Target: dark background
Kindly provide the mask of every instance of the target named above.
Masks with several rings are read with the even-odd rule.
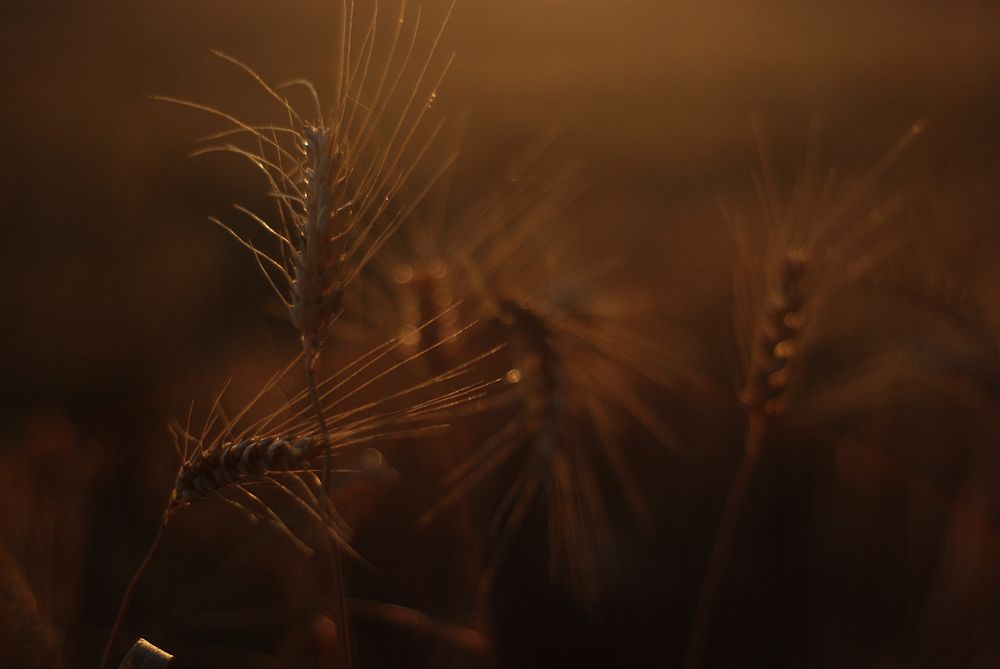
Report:
[[[994,453],[998,410],[995,380],[997,295],[966,275],[990,276],[1000,153],[1000,10],[985,2],[620,2],[468,0],[457,6],[442,47],[458,54],[433,111],[464,128],[453,196],[459,200],[506,173],[523,150],[555,127],[571,158],[585,163],[585,187],[563,218],[572,237],[621,259],[656,297],[655,328],[682,333],[684,362],[708,389],[668,403],[689,443],[686,458],[645,452],[644,481],[658,520],[653,537],[621,540],[631,577],[623,578],[595,622],[546,585],[527,545],[516,552],[496,614],[501,663],[507,666],[678,666],[716,520],[740,447],[742,420],[732,395],[727,346],[733,243],[714,198],[748,195],[757,158],[747,112],[759,113],[784,180],[795,176],[811,116],[825,115],[826,161],[858,170],[872,164],[917,117],[929,120],[929,131],[899,165],[917,203],[905,219],[926,255],[908,254],[889,273],[908,292],[926,292],[962,318],[963,328],[872,300],[848,313],[874,324],[886,351],[917,351],[942,362],[892,390],[866,388],[834,421],[807,416],[790,430],[762,478],[713,641],[716,666],[992,666],[1000,660]],[[297,342],[274,311],[251,259],[205,219],[228,212],[231,203],[262,204],[261,184],[238,162],[214,157],[187,159],[196,139],[222,127],[210,117],[148,99],[151,94],[175,95],[255,116],[262,112],[259,92],[209,49],[230,52],[272,80],[302,76],[328,89],[336,15],[334,2],[6,2],[0,5],[0,129],[0,455],[9,498],[3,502],[12,583],[24,582],[43,618],[51,666],[93,666],[121,593],[154,530],[176,465],[164,424],[207,402],[228,377],[252,386],[288,357]],[[424,3],[427,25],[436,26],[447,7],[437,0]],[[381,642],[361,635],[361,667]],[[204,666],[250,664],[223,654]],[[4,644],[26,639],[13,624]],[[152,575],[170,588],[175,572]],[[251,644],[234,632],[233,652]],[[847,347],[862,347],[855,330]]]

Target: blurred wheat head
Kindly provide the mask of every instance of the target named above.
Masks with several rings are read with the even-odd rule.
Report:
[[[503,388],[477,408],[478,426],[488,425],[490,431],[459,445],[458,462],[444,475],[444,493],[419,522],[424,526],[449,507],[470,504],[470,493],[490,482],[504,489],[489,515],[490,556],[483,564],[473,607],[479,609],[486,600],[498,570],[530,511],[544,509],[547,517],[550,575],[587,607],[593,607],[601,596],[601,566],[612,554],[612,525],[607,508],[606,477],[617,480],[618,495],[639,520],[645,520],[645,509],[631,471],[624,436],[635,426],[643,426],[658,440],[674,446],[679,440],[653,407],[664,387],[677,386],[666,357],[629,319],[650,300],[641,288],[614,284],[614,259],[574,262],[559,250],[566,237],[557,222],[580,188],[580,166],[573,161],[554,159],[551,150],[534,151],[513,173],[513,177],[460,213],[440,212],[410,225],[373,268],[382,294],[367,303],[385,304],[378,328],[394,328],[414,346],[438,346],[452,327],[444,320],[441,328],[414,328],[421,319],[452,302],[459,312],[481,321],[474,331],[441,352],[458,360],[469,353],[463,347],[503,344],[506,364]],[[500,480],[513,470],[514,480]]]
[[[790,412],[790,407],[824,394],[836,386],[848,387],[878,366],[857,370],[838,370],[835,380],[812,374],[807,364],[833,323],[831,306],[844,290],[870,273],[902,246],[903,231],[891,224],[898,221],[908,193],[886,185],[885,175],[926,125],[922,120],[913,124],[872,167],[857,178],[842,178],[835,169],[821,170],[819,156],[821,125],[814,117],[808,139],[804,164],[788,196],[784,196],[758,119],[751,119],[760,158],[760,170],[753,175],[759,211],[755,217],[721,203],[724,217],[729,221],[739,254],[734,277],[734,322],[741,375],[738,396],[746,418],[741,457],[726,498],[701,589],[684,663],[685,669],[696,669],[703,665],[713,613],[736,547],[737,532],[745,507],[752,494],[764,454],[772,442],[772,429]],[[814,422],[819,416],[804,410]]]
[[[981,185],[974,182],[943,186],[924,177],[919,183],[919,207],[913,207],[909,223],[921,232],[908,249],[909,263],[893,276],[886,292],[896,307],[898,317],[888,334],[900,340],[913,364],[909,378],[924,385],[930,384],[991,411],[1000,397],[1000,285],[995,268],[1000,241],[996,224],[996,205],[985,200]]]
[[[736,309],[734,317],[743,382],[739,397],[748,414],[765,420],[782,415],[795,397],[818,391],[818,383],[811,388],[801,369],[804,352],[821,337],[824,312],[837,294],[871,273],[901,248],[907,231],[901,227],[901,212],[909,194],[902,188],[886,186],[884,176],[926,125],[916,121],[869,170],[854,178],[840,176],[835,169],[822,170],[819,163],[820,123],[814,120],[808,141],[805,162],[788,197],[783,196],[758,122],[753,123],[761,158],[761,169],[753,176],[763,225],[752,226],[751,219],[723,204],[723,212],[731,225],[740,255],[734,278]]]

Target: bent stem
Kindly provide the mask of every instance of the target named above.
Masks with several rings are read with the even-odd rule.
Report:
[[[164,518],[150,547],[127,587],[104,649],[99,669],[108,669],[111,653],[126,613],[132,599],[137,583],[146,570],[163,537],[166,524],[166,518]]]
[[[683,667],[687,669],[700,669],[704,661],[705,649],[712,616],[732,554],[739,524],[752,484],[757,472],[765,442],[769,418],[760,410],[753,410],[748,414],[743,456],[728,493],[721,517],[718,532],[711,552],[708,566],[701,590]]]
[[[345,587],[341,549],[336,541],[331,541],[331,564],[333,585],[337,593],[334,615],[341,641],[338,645],[342,666],[346,669],[350,669],[352,663]],[[314,351],[307,351],[305,358],[308,391],[320,430],[323,445],[324,461],[322,482],[325,494],[329,497],[331,488],[330,479],[332,452],[327,425],[317,389],[315,375],[319,354]]]

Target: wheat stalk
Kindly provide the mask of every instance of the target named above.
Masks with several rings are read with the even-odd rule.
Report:
[[[429,346],[385,366],[391,355],[403,346],[403,337],[396,337],[368,351],[334,374],[284,400],[278,409],[254,420],[249,417],[300,361],[301,355],[269,379],[247,405],[231,416],[221,408],[225,390],[216,397],[200,434],[191,434],[190,422],[171,426],[181,463],[154,541],[128,586],[106,646],[102,666],[107,666],[112,648],[136,586],[159,547],[170,519],[183,509],[212,500],[220,501],[252,518],[274,527],[302,552],[310,555],[312,550],[253,488],[262,485],[279,494],[325,528],[334,545],[357,557],[350,545],[351,531],[334,508],[317,474],[321,470],[317,460],[328,458],[326,444],[332,443],[336,452],[345,455],[384,439],[421,436],[444,428],[451,410],[480,401],[500,379],[482,380],[479,365],[501,349],[497,346],[430,378],[397,388],[370,401],[362,397],[379,382],[392,382],[395,375],[434,351]],[[322,429],[310,418],[314,396],[329,419]],[[474,324],[458,329],[453,337],[462,337]],[[321,471],[330,471],[324,462]]]
[[[840,185],[832,169],[821,181],[816,168],[819,124],[813,121],[804,169],[787,203],[781,198],[758,122],[751,120],[761,159],[761,173],[754,178],[766,227],[764,248],[755,254],[744,224],[728,208],[722,207],[739,245],[742,266],[734,285],[737,297],[736,324],[745,384],[738,394],[746,417],[742,457],[728,493],[702,585],[684,665],[686,669],[702,667],[711,617],[733,549],[740,518],[768,442],[768,433],[804,385],[798,367],[811,336],[817,336],[816,317],[833,294],[879,265],[898,243],[884,234],[884,225],[899,210],[904,198],[898,193],[872,199],[881,178],[926,125],[918,120],[857,182]]]
[[[451,56],[436,76],[428,77],[432,61],[451,11],[445,16],[423,60],[411,65],[422,17],[419,8],[409,33],[403,35],[407,4],[402,0],[383,66],[373,66],[379,5],[374,2],[369,23],[363,30],[359,47],[354,45],[355,3],[344,0],[340,6],[340,27],[333,99],[325,115],[317,89],[307,80],[295,80],[279,87],[270,84],[250,67],[229,55],[214,53],[242,70],[279,106],[288,121],[254,126],[233,115],[203,104],[163,96],[159,99],[204,111],[228,121],[232,126],[212,139],[250,137],[250,147],[231,142],[209,146],[195,153],[227,152],[249,161],[264,174],[272,197],[278,202],[276,224],[241,206],[235,207],[276,240],[278,253],[263,252],[218,218],[210,218],[251,252],[264,277],[286,309],[301,339],[309,400],[315,415],[324,454],[322,477],[323,497],[329,495],[333,445],[317,386],[316,373],[320,352],[341,309],[345,290],[415,206],[427,189],[394,210],[396,196],[421,160],[440,127],[432,129],[427,140],[413,144],[451,61]],[[298,112],[281,91],[289,86],[302,87],[315,105],[312,117]],[[379,142],[378,132],[393,102],[401,102],[386,138]],[[346,636],[347,615],[342,605],[338,622]],[[342,644],[344,666],[351,666],[348,644]],[[413,78],[410,89],[398,87],[407,75]],[[335,578],[339,579],[339,567],[334,565]],[[335,563],[341,559],[335,548]]]

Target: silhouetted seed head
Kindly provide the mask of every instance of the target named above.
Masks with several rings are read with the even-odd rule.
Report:
[[[266,472],[276,472],[305,467],[309,459],[317,456],[322,445],[318,437],[291,438],[258,437],[243,439],[234,443],[225,443],[220,447],[195,455],[181,466],[175,481],[174,491],[177,504],[193,502],[210,496],[221,488],[249,477],[257,477]]]
[[[450,411],[483,398],[500,379],[484,379],[479,365],[501,349],[497,346],[417,382],[409,379],[409,367],[418,363],[433,350],[426,348],[399,358],[394,355],[404,346],[400,336],[379,345],[315,386],[315,393],[326,418],[326,432],[313,421],[313,394],[307,389],[287,398],[276,388],[302,356],[272,377],[248,405],[229,418],[221,407],[222,394],[217,398],[200,436],[193,436],[187,427],[173,426],[181,463],[163,520],[165,524],[177,510],[211,499],[228,503],[256,520],[264,520],[279,529],[301,549],[309,551],[271,506],[275,496],[306,511],[312,519],[325,525],[338,543],[345,546],[351,532],[334,508],[316,472],[326,471],[327,443],[335,463],[349,463],[341,473],[354,477],[381,474],[382,457],[374,448],[383,440],[418,437],[440,430]],[[272,412],[252,417],[267,396],[281,397],[281,404]],[[384,394],[368,396],[376,383],[390,389]],[[459,337],[472,326],[467,326],[452,336]],[[258,494],[262,484],[269,491],[267,495]]]
[[[450,9],[428,47],[425,58],[415,59],[421,12],[410,22],[404,2],[380,60],[376,47],[377,6],[372,9],[369,23],[362,36],[348,34],[361,21],[352,2],[345,5],[333,100],[325,107],[312,83],[300,79],[282,86],[272,86],[251,68],[228,55],[216,54],[247,73],[267,96],[281,107],[281,122],[254,126],[213,107],[173,98],[159,98],[207,112],[228,121],[232,126],[211,139],[246,137],[250,142],[210,146],[195,153],[227,152],[247,160],[265,175],[270,195],[277,204],[277,216],[271,221],[242,207],[235,208],[276,240],[277,251],[262,252],[227,224],[212,218],[252,253],[271,288],[287,309],[310,361],[316,357],[329,336],[331,325],[342,309],[345,290],[410,213],[450,163],[450,158],[422,185],[415,187],[410,180],[441,127],[425,128],[427,112],[451,63],[450,57],[436,69],[431,67]],[[315,107],[311,113],[300,112],[286,97],[287,88],[302,88]]]

